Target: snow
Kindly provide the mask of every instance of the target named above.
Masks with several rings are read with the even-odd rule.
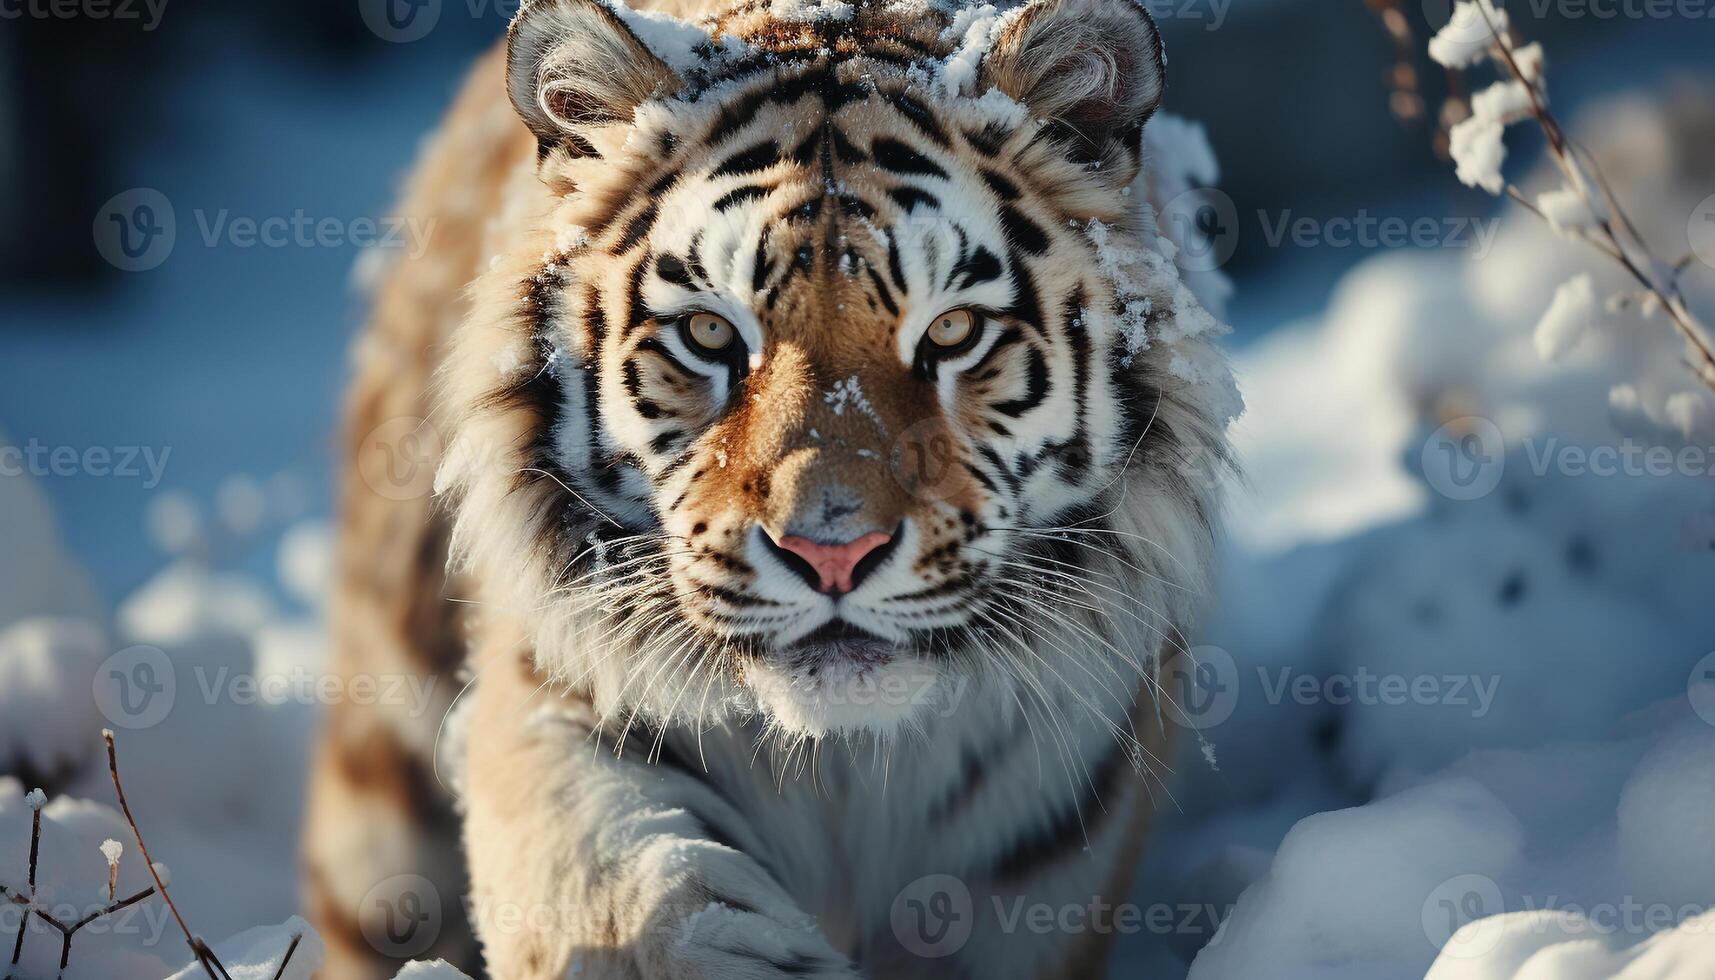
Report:
[[[1471,106],[1473,115],[1484,119],[1506,123],[1518,120],[1531,114],[1533,104],[1530,89],[1522,82],[1515,80],[1504,80],[1493,83],[1472,98]]]
[[[218,487],[216,496],[217,508],[222,524],[227,531],[241,535],[252,534],[260,528],[267,515],[268,500],[260,482],[248,474],[239,474],[227,478]]]
[[[26,795],[15,780],[0,777],[0,886],[19,893],[26,892],[33,811],[40,810],[41,824],[36,901],[58,918],[78,918],[108,906],[108,868],[101,842],[130,835],[119,815],[107,806],[59,797],[43,804],[37,792]],[[162,956],[177,959],[183,941],[169,931],[171,921],[160,904],[150,901],[91,925],[76,935],[65,980],[105,980],[165,977],[170,971]],[[61,945],[59,933],[33,917],[28,920],[19,974],[20,980],[56,977]],[[147,872],[138,861],[120,861],[118,891],[122,898],[151,887]],[[11,953],[20,919],[11,913],[0,917],[0,947]]]
[[[465,974],[443,961],[438,960],[430,962],[418,961],[407,965],[397,974],[395,980],[470,980]]]
[[[1545,51],[1540,43],[1531,43],[1513,49],[1512,53],[1513,61],[1524,78],[1534,83],[1539,83],[1546,67]]]
[[[325,599],[331,584],[333,570],[331,560],[334,546],[333,529],[327,521],[311,519],[289,527],[281,538],[276,565],[279,581],[288,594],[308,608],[319,607]]]
[[[1539,354],[1545,361],[1554,361],[1567,354],[1595,329],[1599,321],[1594,282],[1588,274],[1580,274],[1562,285],[1556,292],[1550,305],[1534,331],[1534,341]]]
[[[111,651],[101,629],[83,620],[58,617],[35,617],[0,629],[0,758],[25,765],[34,778],[57,779],[76,772],[95,752],[98,744],[92,736],[101,726],[101,717],[89,695],[100,665]]]
[[[1163,814],[1134,901],[1217,910],[1226,924],[1212,943],[1205,931],[1122,943],[1113,978],[1180,976],[1189,960],[1191,978],[1451,978],[1708,977],[1715,952],[1715,856],[1708,820],[1715,804],[1715,680],[1697,680],[1715,666],[1710,549],[1715,505],[1707,463],[1652,473],[1639,460],[1598,477],[1583,454],[1686,446],[1680,434],[1636,419],[1703,396],[1678,360],[1677,339],[1636,310],[1622,310],[1551,363],[1539,357],[1533,326],[1564,282],[1586,272],[1599,296],[1619,278],[1522,208],[1512,207],[1492,253],[1480,263],[1438,252],[1390,254],[1363,262],[1339,285],[1325,313],[1264,338],[1235,357],[1249,409],[1233,430],[1249,478],[1234,504],[1218,614],[1204,635],[1232,661],[1230,717],[1198,732],[1219,752],[1217,773],[1187,744],[1176,767],[1175,813]],[[1599,159],[1633,154],[1635,184],[1618,189],[1644,229],[1672,229],[1708,190],[1672,181],[1670,123],[1652,106],[1621,98],[1573,127]],[[1494,479],[1487,492],[1464,500],[1436,468],[1434,431],[1473,414],[1491,423]],[[1688,279],[1693,308],[1710,309],[1715,292]],[[1630,390],[1629,412],[1611,410],[1609,391]]]
[[[38,483],[26,476],[0,476],[0,539],[6,546],[0,549],[0,627],[28,616],[57,615],[96,617],[101,607],[83,570],[65,551],[53,513]],[[0,429],[0,451],[18,446]]]
[[[1498,196],[1506,185],[1500,170],[1507,156],[1504,141],[1504,123],[1478,114],[1453,125],[1449,135],[1450,143],[1449,149],[1456,165],[1456,177],[1469,187],[1480,188]]]
[[[1570,235],[1593,228],[1603,220],[1604,216],[1597,207],[1593,207],[1594,200],[1576,186],[1563,186],[1557,189],[1539,194],[1536,204],[1554,229],[1564,235]]]
[[[293,917],[280,925],[250,929],[214,946],[216,956],[233,980],[297,980],[309,980],[325,959],[325,948],[313,929],[301,918]],[[167,980],[206,980],[207,973],[193,961]],[[295,938],[298,943],[283,973],[278,972]]]
[[[1496,8],[1490,0],[1458,0],[1449,21],[1429,42],[1429,52],[1432,59],[1445,67],[1455,69],[1469,67],[1484,57],[1493,43],[1497,31],[1505,31],[1509,22],[1505,11]]]

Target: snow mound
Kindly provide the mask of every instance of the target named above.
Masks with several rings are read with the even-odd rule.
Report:
[[[310,980],[325,960],[325,948],[320,938],[304,920],[294,917],[279,925],[250,929],[214,946],[216,956],[233,980]],[[207,973],[193,961],[166,980],[206,980]],[[289,949],[291,957],[284,971],[279,971]]]
[[[1247,889],[1213,941],[1195,958],[1190,978],[1335,976],[1460,978],[1703,977],[1715,959],[1715,882],[1708,843],[1708,816],[1715,801],[1715,728],[1690,714],[1682,698],[1632,720],[1644,733],[1616,742],[1555,744],[1532,750],[1479,753],[1362,807],[1306,817],[1286,836],[1267,875]]]
[[[441,960],[434,961],[419,961],[408,964],[397,974],[395,980],[471,980],[467,975]]]
[[[111,650],[102,630],[86,621],[38,616],[0,630],[0,765],[35,782],[59,784],[77,772],[99,750],[96,735],[105,724],[90,694],[96,681],[98,669]]]
[[[61,922],[74,922],[109,906],[107,840],[131,840],[130,832],[116,811],[96,803],[58,796],[41,808],[42,823],[35,903]],[[163,977],[170,971],[162,956],[177,957],[182,944],[160,900],[153,897],[92,923],[75,935],[64,980],[104,980]],[[0,778],[0,886],[10,894],[27,894],[32,815],[30,799],[16,779]],[[19,980],[50,980],[58,975],[62,939],[59,932],[32,915],[22,921],[14,911],[0,916],[0,946],[10,953],[22,924],[25,933],[18,973]],[[119,857],[117,896],[123,900],[153,885],[139,857]]]

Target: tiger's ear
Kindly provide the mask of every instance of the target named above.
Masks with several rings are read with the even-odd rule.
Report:
[[[1159,107],[1165,87],[1165,54],[1153,17],[1135,0],[1034,0],[1005,27],[982,63],[982,81],[1021,103],[1036,117],[1065,125],[1098,150],[1118,139],[1132,139]]]
[[[513,106],[544,147],[566,144],[576,156],[590,152],[589,144],[578,132],[579,128],[631,121],[634,109],[650,98],[679,89],[681,78],[628,27],[616,9],[598,0],[532,0],[526,3],[512,22],[508,35],[507,86]]]

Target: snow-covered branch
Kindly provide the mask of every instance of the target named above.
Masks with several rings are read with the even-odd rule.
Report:
[[[1561,237],[1589,245],[1619,266],[1636,284],[1639,291],[1610,297],[1608,307],[1622,307],[1635,302],[1646,316],[1663,313],[1684,342],[1684,362],[1704,386],[1715,392],[1715,333],[1690,309],[1679,282],[1688,261],[1667,262],[1660,259],[1621,205],[1592,155],[1571,140],[1550,108],[1545,82],[1546,60],[1540,44],[1518,44],[1505,11],[1489,0],[1459,0],[1447,25],[1428,41],[1429,56],[1456,77],[1488,64],[1501,76],[1470,99],[1470,115],[1452,126],[1447,138],[1458,178],[1467,185],[1510,198],[1549,224]],[[1532,198],[1505,179],[1501,169],[1506,157],[1505,130],[1512,124],[1532,120],[1546,136],[1549,153],[1562,178],[1561,186]],[[1578,276],[1560,290],[1537,328],[1537,349],[1548,358],[1565,352],[1599,315],[1596,292],[1588,276]]]

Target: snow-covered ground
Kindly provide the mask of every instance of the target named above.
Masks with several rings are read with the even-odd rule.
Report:
[[[1182,695],[1216,762],[1205,761],[1190,738],[1133,898],[1138,915],[1118,915],[1117,978],[1644,978],[1715,977],[1715,435],[1658,471],[1646,447],[1682,450],[1644,410],[1690,385],[1654,339],[1666,326],[1628,314],[1545,365],[1531,330],[1569,276],[1601,266],[1521,213],[1507,212],[1494,251],[1478,264],[1458,250],[1402,252],[1368,260],[1343,279],[1325,313],[1255,343],[1237,361],[1249,411],[1236,430],[1249,479],[1236,497],[1220,604]],[[308,976],[321,947],[297,920],[295,852],[302,777],[326,653],[319,628],[330,541],[290,480],[236,478],[208,500],[156,495],[147,523],[170,560],[110,609],[61,539],[45,489],[26,476],[0,480],[0,760],[57,791],[42,813],[38,893],[71,918],[109,903],[105,840],[120,841],[118,897],[149,887],[149,876],[114,803],[98,732],[114,728],[129,800],[181,911],[238,976],[270,977],[294,934],[303,936],[287,977]],[[1654,99],[1617,101],[1580,125],[1651,237],[1678,248],[1715,172],[1715,114],[1669,119]],[[190,952],[158,899],[90,924],[76,936],[66,980],[166,977],[185,967]],[[0,779],[0,885],[17,890],[28,877],[32,786]],[[22,977],[54,977],[60,937],[33,921],[23,946]],[[1694,304],[1715,310],[1715,270],[1693,267]],[[0,904],[0,958],[8,954],[20,921]],[[1642,377],[1650,397],[1630,402],[1613,391]],[[426,964],[405,974],[423,980],[454,975]]]

